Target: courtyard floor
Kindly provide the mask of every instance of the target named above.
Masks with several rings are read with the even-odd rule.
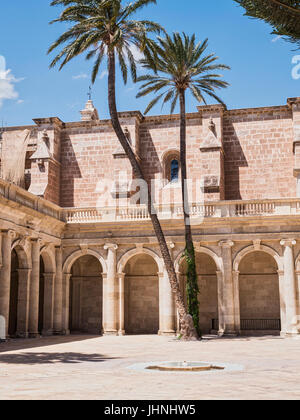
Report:
[[[300,340],[274,337],[223,339],[210,338],[200,342],[184,343],[168,337],[146,336],[106,337],[71,336],[67,337],[52,337],[33,340],[15,340],[0,344],[0,399],[49,399],[53,400],[66,399],[82,399],[121,400],[136,399],[140,400],[223,399],[300,399]],[[243,365],[243,371],[215,371],[211,373],[183,373],[144,371],[129,369],[135,363],[166,361],[206,361],[218,363]]]

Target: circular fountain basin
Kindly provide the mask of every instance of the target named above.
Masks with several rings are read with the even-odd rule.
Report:
[[[193,372],[209,371],[214,370],[224,370],[225,368],[221,366],[216,366],[208,363],[196,362],[165,362],[155,365],[151,365],[145,368],[149,370],[168,371]]]
[[[224,363],[214,362],[201,362],[203,361],[183,362],[156,361],[151,362],[137,363],[133,365],[127,367],[127,369],[138,371],[142,372],[142,371],[150,373],[168,373],[197,374],[206,374],[210,375],[216,373],[223,373],[237,371],[243,371],[244,367],[240,365]]]

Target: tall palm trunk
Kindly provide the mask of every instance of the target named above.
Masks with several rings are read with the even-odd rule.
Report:
[[[196,270],[195,252],[192,235],[190,216],[189,199],[187,179],[187,168],[186,145],[186,115],[185,92],[183,88],[179,93],[180,97],[180,152],[181,174],[182,197],[185,229],[185,255],[187,266],[187,289],[188,311],[190,315],[192,315],[195,327],[199,336],[201,336],[201,332],[199,326],[199,304],[198,299],[199,289]]]
[[[122,129],[118,116],[116,105],[115,80],[115,53],[113,49],[108,52],[108,96],[109,108],[112,125],[117,136],[131,164],[136,178],[145,180],[143,172],[129,143]],[[159,245],[164,262],[169,278],[172,290],[175,296],[175,300],[181,324],[182,326],[184,324],[183,320],[187,314],[174,267],[166,241],[153,203],[150,188],[148,188],[148,210]],[[182,328],[182,332],[183,338],[188,339],[189,330]]]

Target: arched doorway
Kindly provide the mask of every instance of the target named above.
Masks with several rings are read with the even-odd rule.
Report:
[[[17,331],[18,309],[18,302],[19,280],[18,273],[19,265],[19,261],[17,253],[15,250],[12,250],[11,257],[11,271],[10,294],[10,299],[9,316],[9,320],[8,333],[10,337],[14,337]]]
[[[157,334],[159,330],[159,290],[158,267],[155,261],[150,255],[144,254],[139,254],[131,258],[127,263],[125,267],[125,330],[127,334]]]
[[[278,269],[277,264],[274,258],[266,252],[258,251],[253,251],[245,256],[241,261],[239,265],[239,293],[240,307],[241,329],[242,333],[251,334],[256,332],[273,333],[279,333],[281,329],[280,322],[280,299]]]
[[[198,299],[199,303],[199,313],[200,329],[203,334],[209,334],[213,329],[219,316],[218,313],[218,290],[217,267],[215,261],[211,256],[201,252],[196,252],[196,266],[198,279],[199,293]],[[180,266],[181,280],[181,288],[186,303],[187,305],[186,278],[186,262],[183,260]]]
[[[103,281],[102,274],[103,270],[101,264],[97,258],[91,255],[86,255],[77,259],[73,265],[71,270],[70,289],[70,312],[69,316],[70,328],[71,333],[95,334],[99,335],[102,334],[102,321]]]

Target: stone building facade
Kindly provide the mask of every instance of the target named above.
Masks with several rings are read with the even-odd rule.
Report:
[[[26,148],[25,189],[0,178],[0,338],[76,333],[105,334],[150,334],[173,335],[180,329],[167,274],[142,196],[137,201],[130,164],[120,147],[109,120],[100,120],[92,102],[88,101],[79,122],[65,123],[56,117],[35,119],[32,126],[6,128],[1,134],[1,149],[9,147],[9,139],[30,130],[30,138]],[[188,171],[192,219],[200,294],[200,327],[204,333],[217,332],[221,335],[264,334],[299,335],[300,328],[300,98],[291,98],[285,106],[236,110],[228,110],[221,105],[199,107],[196,113],[187,114]],[[140,162],[157,203],[156,208],[166,236],[182,290],[185,296],[184,234],[181,199],[179,153],[179,115],[146,117],[139,112],[120,112],[121,123],[129,141]]]

